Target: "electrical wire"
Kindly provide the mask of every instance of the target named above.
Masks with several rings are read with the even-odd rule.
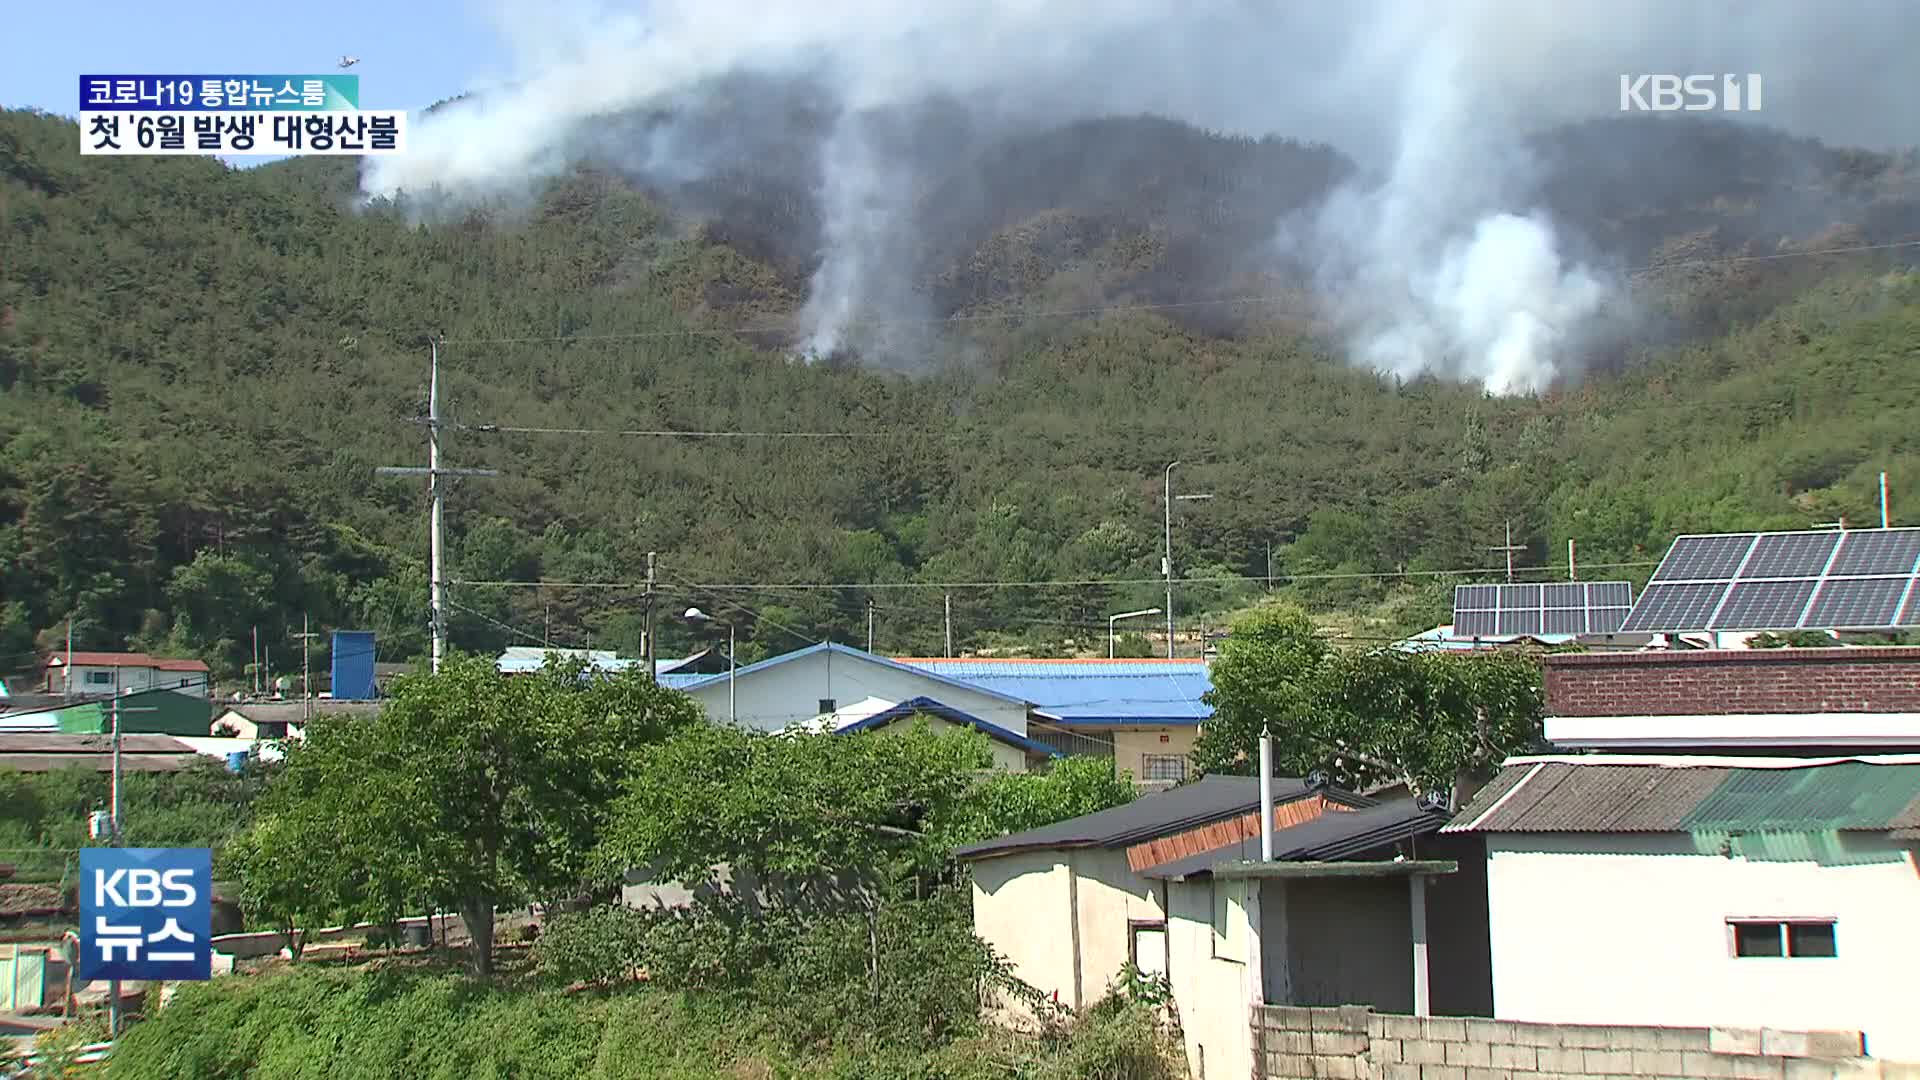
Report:
[[[1165,584],[1165,576],[1127,579],[1054,579],[978,581],[799,583],[682,583],[682,587],[717,596],[726,591],[867,591],[909,589],[1073,588]],[[1378,572],[1336,572],[1301,574],[1241,575],[1177,579],[1176,586],[1245,583],[1284,583],[1312,581],[1397,579],[1423,577],[1484,577],[1505,572],[1488,566],[1441,570],[1409,570]],[[644,587],[645,582],[594,582],[526,580],[461,580],[451,583],[475,587],[628,589]],[[1585,570],[1644,568],[1658,565],[1659,559],[1623,562],[1579,564]],[[1565,566],[1514,567],[1514,574],[1565,573]]]
[[[958,314],[936,319],[898,320],[855,320],[846,324],[848,328],[903,328],[1050,318],[1070,318],[1115,313],[1131,313],[1227,306],[1269,304],[1298,301],[1299,293],[1293,293],[1153,303],[1119,304],[1027,311]],[[534,335],[510,337],[444,339],[443,345],[480,345],[612,342],[670,338],[743,336],[792,333],[791,324],[718,328],[689,328],[603,335]],[[1758,255],[1727,256],[1656,263],[1622,271],[1630,278],[1683,268],[1919,248],[1920,239]]]

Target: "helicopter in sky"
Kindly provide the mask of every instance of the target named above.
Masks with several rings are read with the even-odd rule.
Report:
[[[345,69],[351,67],[359,62],[359,57],[348,55],[342,55],[338,62],[338,68]]]

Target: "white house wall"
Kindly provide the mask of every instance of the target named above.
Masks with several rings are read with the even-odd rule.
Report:
[[[1020,735],[1027,735],[1025,708],[1020,704],[935,680],[920,674],[823,650],[737,678],[737,712],[740,725],[763,731],[777,730],[815,717],[821,700],[830,698],[839,706],[874,697],[897,703],[924,696]],[[728,677],[723,676],[688,693],[702,704],[710,720],[725,723],[729,717]]]
[[[1010,962],[1014,975],[1049,995],[1057,993],[1061,1002],[1072,1007],[1074,978],[1069,872],[1060,851],[1018,852],[972,863],[975,932]]]
[[[1248,909],[1257,907],[1261,891],[1257,881],[1243,887],[1225,910],[1232,926],[1231,940],[1245,952],[1237,956],[1216,956],[1213,898],[1208,879],[1167,884],[1169,965],[1168,980],[1179,1008],[1189,1070],[1194,1078],[1242,1078],[1253,1074],[1249,1012],[1261,980],[1259,916]],[[1256,898],[1251,906],[1244,901],[1249,896]]]
[[[205,698],[209,696],[207,672],[194,671],[168,671],[139,667],[107,667],[76,664],[72,669],[71,693],[78,695],[103,695],[159,689],[171,689],[190,696]],[[59,693],[67,690],[66,668],[52,668],[48,678],[50,692]]]
[[[1920,1023],[1916,1023],[1912,973],[1920,969],[1920,937],[1912,932],[1914,913],[1920,910],[1920,875],[1908,850],[1879,835],[1846,834],[1847,848],[1866,864],[1822,866],[1813,862],[1766,862],[1695,853],[1691,837],[1674,834],[1512,834],[1488,833],[1489,905],[1495,1015],[1502,1019],[1563,1023],[1689,1026],[1729,1026],[1865,1031],[1870,1055],[1899,1060],[1920,1060]],[[1731,955],[1726,920],[1745,917],[1835,919],[1836,958],[1737,958]]]

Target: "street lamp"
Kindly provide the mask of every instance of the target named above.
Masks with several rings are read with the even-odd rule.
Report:
[[[687,622],[698,625],[723,625],[727,627],[729,646],[728,650],[729,668],[729,723],[737,723],[737,700],[735,692],[736,682],[735,676],[736,668],[735,627],[730,621],[722,623],[702,611],[697,607],[690,607],[682,616]]]
[[[1195,501],[1211,499],[1212,494],[1195,494],[1174,496],[1171,487],[1172,471],[1179,461],[1167,464],[1165,471],[1165,496],[1163,512],[1165,551],[1163,559],[1163,571],[1166,581],[1167,658],[1175,658],[1173,584],[1174,580],[1171,541],[1171,508],[1174,501]]]
[[[1162,609],[1157,607],[1116,614],[1109,616],[1109,658],[1114,660],[1116,653],[1116,636],[1115,625],[1119,620],[1141,616],[1159,614]]]

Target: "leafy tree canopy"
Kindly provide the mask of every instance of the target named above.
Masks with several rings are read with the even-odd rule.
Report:
[[[1287,776],[1323,772],[1334,784],[1359,789],[1383,783],[1408,783],[1414,790],[1453,793],[1458,784],[1539,743],[1544,705],[1539,656],[1524,651],[1410,652],[1387,648],[1334,650],[1302,611],[1286,606],[1258,610],[1237,623],[1213,669],[1213,687],[1207,699],[1217,712],[1196,745],[1195,762],[1203,771],[1247,774],[1257,771],[1259,737],[1264,726],[1273,736],[1276,772]]]

